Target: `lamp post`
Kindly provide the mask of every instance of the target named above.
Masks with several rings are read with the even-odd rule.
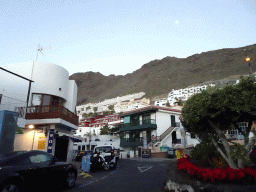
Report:
[[[35,132],[37,131],[34,130],[33,138],[32,143],[32,151],[33,149],[34,144]],[[34,129],[35,128],[34,125],[29,125],[28,128],[30,129]]]
[[[252,71],[251,67],[250,62],[252,59],[253,58],[247,57],[248,58],[244,59],[245,62],[249,62],[250,74],[251,75],[252,75]]]

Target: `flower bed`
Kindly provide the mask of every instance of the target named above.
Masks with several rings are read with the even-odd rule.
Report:
[[[178,169],[180,170],[184,170],[189,174],[192,176],[196,177],[198,179],[202,179],[205,181],[215,182],[218,181],[239,182],[246,183],[250,182],[251,183],[256,181],[256,170],[252,168],[248,167],[241,169],[233,169],[229,167],[223,169],[219,168],[213,169],[205,168],[201,168],[196,166],[190,162],[189,157],[190,156],[185,156],[187,157],[183,157],[178,160]]]

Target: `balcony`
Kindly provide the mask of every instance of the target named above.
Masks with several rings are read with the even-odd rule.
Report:
[[[156,121],[155,119],[148,119],[150,120],[145,120],[139,121],[123,124],[121,124],[120,131],[131,131],[136,130],[151,129],[155,129],[157,128]]]
[[[143,146],[143,138],[124,138],[120,140],[120,147],[134,147]]]
[[[52,106],[46,105],[48,106],[32,106],[27,108],[26,120],[27,119],[52,119],[59,118],[69,122],[77,126],[78,126],[78,116],[74,113],[73,113],[66,108],[62,106]]]

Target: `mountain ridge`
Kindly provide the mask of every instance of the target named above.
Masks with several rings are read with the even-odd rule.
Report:
[[[208,81],[215,81],[226,78],[231,76],[249,74],[250,72],[248,64],[243,61],[245,57],[252,57],[256,55],[256,44],[238,48],[227,48],[205,52],[199,54],[195,54],[186,58],[179,58],[167,56],[160,60],[156,59],[145,64],[140,68],[131,73],[127,73],[126,75],[113,75],[106,76],[98,72],[91,72],[75,73],[70,76],[70,80],[75,80],[78,87],[77,105],[89,103],[96,103],[107,99],[139,92],[144,92],[146,93],[145,97],[152,98],[159,95],[168,94],[173,89],[179,89],[187,87],[194,84],[202,83]],[[255,71],[254,62],[252,59],[252,70]]]

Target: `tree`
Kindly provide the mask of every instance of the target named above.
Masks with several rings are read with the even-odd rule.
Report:
[[[186,101],[182,110],[182,119],[181,121],[186,130],[186,131],[197,134],[202,139],[210,136],[211,141],[231,168],[238,168],[234,154],[238,155],[237,153],[237,146],[233,149],[229,146],[229,141],[224,134],[229,130],[235,128],[244,136],[244,146],[239,146],[238,148],[244,148],[243,152],[243,156],[249,159],[249,152],[256,140],[256,133],[250,141],[249,138],[249,133],[252,131],[251,126],[254,120],[256,120],[256,84],[254,84],[254,78],[252,76],[245,78],[241,77],[240,83],[234,86],[230,85],[226,86],[222,89],[215,87],[194,95]],[[244,133],[237,124],[239,122],[249,122],[245,132]],[[224,148],[219,147],[222,144]]]
[[[183,100],[179,99],[177,103],[179,104],[177,105],[183,106],[183,105],[185,102]]]
[[[94,114],[95,113],[96,113],[98,109],[98,107],[93,107]]]
[[[170,107],[170,104],[168,99],[166,105],[168,107]]]
[[[116,112],[114,110],[114,105],[109,105],[108,108],[111,112],[112,113]]]
[[[110,129],[107,123],[100,129],[100,135],[108,135]]]
[[[89,105],[87,108],[86,106],[86,111],[90,109],[91,107]]]

